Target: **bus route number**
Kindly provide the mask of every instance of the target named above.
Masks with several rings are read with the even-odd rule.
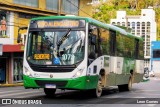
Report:
[[[69,61],[73,59],[74,59],[74,55],[72,54],[63,54],[62,56],[62,60],[65,61]]]

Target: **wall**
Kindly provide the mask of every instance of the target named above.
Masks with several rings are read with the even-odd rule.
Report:
[[[18,25],[14,27],[14,44],[17,44],[18,31],[18,27],[16,27],[18,26],[21,27],[27,27],[29,23],[30,19],[26,18],[20,18],[18,14],[19,13],[15,13],[14,18],[14,22],[17,24],[15,25]],[[24,30],[22,32],[22,29],[20,33],[22,34],[27,32],[28,31]]]
[[[160,41],[152,41],[151,50],[151,66],[152,64],[151,69],[152,70],[157,74],[157,72],[159,76],[160,73],[160,57],[158,58],[153,58],[153,50],[158,50],[156,49],[160,50]],[[156,65],[155,66],[155,64],[156,64]]]
[[[6,35],[10,37],[4,38],[0,38],[0,43],[3,44],[13,44],[14,42],[13,43],[14,37],[14,28],[13,23],[8,23],[11,25],[7,26],[8,31],[9,29],[9,34]],[[10,22],[14,22],[14,13],[13,12],[9,12],[8,14],[7,12],[9,19],[6,21]]]

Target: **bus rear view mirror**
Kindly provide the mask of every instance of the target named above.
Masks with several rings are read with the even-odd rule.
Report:
[[[21,40],[21,36],[20,31],[23,30],[27,30],[29,28],[27,27],[20,27],[18,30],[18,32],[17,43],[23,42]]]
[[[21,34],[19,33],[18,32],[17,43],[20,43],[21,41]]]

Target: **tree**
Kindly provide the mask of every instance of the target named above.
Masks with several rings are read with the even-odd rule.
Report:
[[[154,8],[156,14],[157,30],[157,36],[159,35],[160,38],[160,28],[159,30],[160,24],[160,0],[106,0],[106,1],[104,4],[103,2],[96,7],[95,8],[94,12],[93,17],[94,18],[102,22],[109,23],[110,23],[110,19],[112,19],[116,17],[116,11],[119,10],[123,10],[127,12],[127,15],[139,15],[141,11],[141,9],[144,9],[149,7],[150,6]]]

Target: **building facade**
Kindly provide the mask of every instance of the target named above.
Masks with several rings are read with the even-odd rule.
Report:
[[[20,27],[27,27],[31,18],[42,16],[59,15],[64,15],[68,14],[84,16],[91,17],[82,12],[81,9],[82,7],[84,11],[92,12],[91,6],[88,6],[87,3],[93,1],[91,0],[0,0],[0,84],[10,84],[14,83],[21,82],[23,81],[22,74],[23,58],[24,44],[25,40],[26,30],[19,32],[22,34],[21,39],[21,43],[17,43],[18,29]]]
[[[156,29],[155,14],[155,10],[154,12],[153,8],[149,8],[147,9],[142,9],[141,11],[141,15],[137,16],[130,16],[126,14],[126,11],[117,11],[117,18],[115,19],[111,19],[111,24],[115,25],[124,26],[128,28],[131,28],[131,33],[136,36],[141,37],[144,39],[144,59],[145,57],[144,65],[145,67],[149,67],[150,70],[151,68],[151,60],[150,62],[151,54],[151,43],[152,41],[156,41]]]

